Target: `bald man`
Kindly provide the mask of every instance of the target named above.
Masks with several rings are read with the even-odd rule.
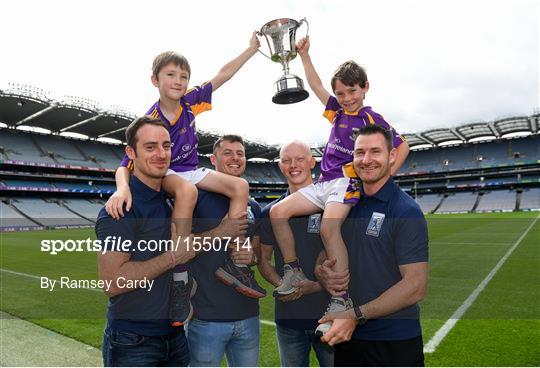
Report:
[[[275,314],[276,329],[282,366],[309,366],[309,354],[312,347],[321,366],[333,366],[334,360],[333,348],[321,342],[314,332],[318,324],[318,320],[325,312],[330,296],[315,279],[314,270],[317,259],[324,248],[320,235],[320,228],[321,212],[308,216],[293,218],[289,221],[292,229],[297,246],[297,256],[303,270],[308,279],[296,280],[296,291],[289,295],[276,297]],[[275,286],[281,285],[281,276],[275,271],[283,269],[284,259],[276,240],[269,217],[269,213],[271,208],[289,195],[313,183],[311,170],[315,167],[315,161],[308,145],[300,141],[294,141],[283,146],[280,151],[279,167],[288,182],[288,192],[264,208],[262,215],[263,221],[261,228],[261,259],[258,266],[263,277]],[[275,251],[275,269],[272,265],[272,256]]]

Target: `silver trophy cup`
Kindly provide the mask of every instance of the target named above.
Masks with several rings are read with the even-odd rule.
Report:
[[[259,37],[264,37],[270,51],[270,56],[258,50],[265,56],[271,60],[281,64],[284,73],[275,83],[277,91],[271,100],[277,104],[289,104],[299,102],[305,100],[310,94],[304,89],[304,85],[302,79],[295,75],[289,73],[289,62],[294,59],[297,55],[295,47],[296,43],[295,39],[297,30],[304,22],[308,26],[306,35],[309,31],[309,24],[305,18],[299,21],[287,18],[281,18],[269,22],[264,25],[258,33]]]

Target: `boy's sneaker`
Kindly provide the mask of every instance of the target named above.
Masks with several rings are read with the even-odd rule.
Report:
[[[197,283],[188,273],[188,280],[186,284],[184,281],[173,281],[171,295],[171,303],[169,312],[169,316],[171,320],[171,325],[175,327],[183,326],[186,323],[193,317],[193,307],[190,300],[195,293],[197,288]]]
[[[290,265],[286,264],[282,267],[284,272],[281,285],[280,285],[274,289],[273,296],[275,297],[284,295],[288,295],[292,293],[297,290],[293,285],[293,283],[299,282],[307,279],[303,272],[301,268],[292,268]]]
[[[353,308],[353,301],[349,298],[345,299],[340,297],[332,297],[329,304],[327,309],[326,314],[335,312],[344,311]],[[332,322],[327,322],[322,324],[319,324],[315,331],[315,336],[322,336],[332,327]]]
[[[253,271],[248,267],[243,267],[235,265],[229,257],[227,257],[224,265],[215,271],[215,277],[220,281],[227,285],[235,288],[235,290],[244,295],[251,298],[261,298],[266,296],[266,290],[261,287],[256,280]]]

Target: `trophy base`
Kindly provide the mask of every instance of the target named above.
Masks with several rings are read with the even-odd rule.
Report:
[[[276,94],[272,97],[272,102],[278,104],[290,104],[299,102],[304,100],[308,98],[309,94],[304,88],[302,79],[294,75],[286,74],[279,79],[276,83],[277,90]]]

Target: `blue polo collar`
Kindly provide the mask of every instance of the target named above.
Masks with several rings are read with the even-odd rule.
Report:
[[[152,200],[163,197],[163,190],[156,191],[152,188],[148,186],[139,179],[135,175],[131,175],[130,182],[130,188],[132,193],[136,193],[139,198],[146,200]]]
[[[362,186],[360,189],[361,193],[361,198],[375,198],[381,201],[385,202],[389,202],[393,194],[396,187],[396,185],[392,177],[390,177],[384,185],[374,194],[370,196],[366,195]]]

